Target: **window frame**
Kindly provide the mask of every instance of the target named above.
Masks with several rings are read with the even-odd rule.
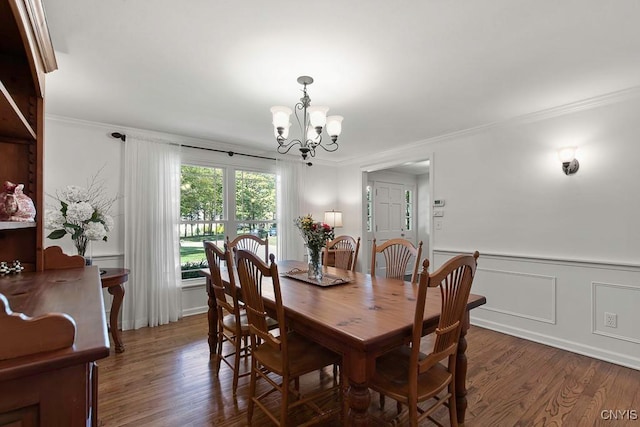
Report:
[[[237,156],[231,157],[224,153],[215,152],[183,147],[181,166],[189,166],[217,168],[222,170],[223,176],[223,219],[213,223],[224,225],[224,235],[232,239],[236,236],[238,224],[244,224],[254,222],[265,223],[277,223],[278,199],[277,172],[276,161],[268,162],[263,159]],[[236,219],[236,203],[235,176],[236,170],[260,173],[273,174],[276,181],[275,195],[276,201],[276,219],[269,221],[245,221]],[[183,286],[201,284],[205,278],[187,278],[182,280]],[[211,223],[211,221],[191,221],[195,223],[207,224]],[[183,224],[182,218],[179,225]]]

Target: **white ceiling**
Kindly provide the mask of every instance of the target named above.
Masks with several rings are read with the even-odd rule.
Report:
[[[308,88],[312,104],[331,106],[330,113],[345,116],[337,153],[320,153],[317,158],[340,161],[379,151],[640,85],[640,2],[636,0],[409,0],[326,0],[320,3],[287,0],[193,0],[187,1],[165,0],[44,0],[59,69],[47,76],[47,113],[55,115],[184,135],[243,146],[248,150],[274,154],[275,144],[269,109],[272,105],[292,106],[302,96],[296,77],[310,74],[316,82]],[[292,137],[299,134],[292,126]]]

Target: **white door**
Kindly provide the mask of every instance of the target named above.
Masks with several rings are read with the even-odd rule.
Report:
[[[403,237],[404,226],[403,219],[404,204],[403,197],[403,186],[399,184],[383,182],[374,182],[374,227],[373,229],[375,238],[380,243],[392,238]]]
[[[408,240],[415,244],[415,227],[406,227],[407,216],[406,212],[408,207],[406,197],[405,188],[404,184],[375,181],[373,188],[373,200],[374,204],[373,217],[373,235],[378,245],[392,238],[403,238]],[[383,256],[379,254],[376,260],[376,275],[384,275],[386,267]],[[413,215],[410,215],[410,219],[413,220]],[[414,208],[410,204],[409,209]]]

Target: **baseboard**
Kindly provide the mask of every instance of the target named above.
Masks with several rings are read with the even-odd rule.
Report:
[[[205,313],[207,313],[208,309],[208,306],[204,305],[206,306],[196,307],[192,307],[185,309],[183,309],[182,313],[183,317],[186,317],[200,314]]]

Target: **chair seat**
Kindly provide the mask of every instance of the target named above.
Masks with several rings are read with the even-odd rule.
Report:
[[[223,317],[223,324],[226,329],[232,331],[236,331],[236,320],[235,315],[229,314]],[[249,335],[249,326],[248,319],[245,311],[240,314],[240,325],[243,335]],[[269,317],[265,320],[267,321],[267,327],[270,329],[276,328],[278,325],[276,320]]]
[[[386,354],[377,359],[376,364],[376,372],[374,377],[371,382],[371,388],[385,390],[385,394],[394,399],[399,400],[409,395],[409,375],[410,357],[411,351],[410,347],[405,345]],[[451,382],[453,377],[448,371],[447,367],[439,363],[437,363],[427,371],[418,376],[418,401],[429,399],[438,394],[438,392]],[[419,360],[423,360],[428,356],[423,353],[419,353]]]
[[[232,331],[236,331],[236,317],[232,314],[228,314],[223,317],[223,324],[225,329]],[[247,316],[245,312],[240,314],[240,326],[244,336],[249,334],[249,326]]]
[[[290,377],[298,377],[305,374],[336,363],[340,363],[341,359],[340,355],[314,342],[309,340],[294,332],[287,332],[289,367]],[[253,356],[269,370],[280,375],[284,372],[282,352],[266,344],[261,344],[258,348],[253,350]]]

